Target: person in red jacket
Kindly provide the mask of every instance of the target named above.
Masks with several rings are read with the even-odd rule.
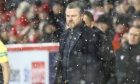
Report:
[[[121,15],[116,18],[115,27],[115,32],[116,32],[114,37],[112,41],[113,49],[115,51],[121,47],[121,38],[125,32],[126,33],[129,29],[129,18],[127,16]]]

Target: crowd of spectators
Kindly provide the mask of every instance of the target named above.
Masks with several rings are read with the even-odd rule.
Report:
[[[59,42],[59,38],[61,33],[65,28],[65,8],[68,3],[73,1],[75,0],[36,0],[31,2],[30,0],[23,0],[18,3],[12,3],[12,0],[8,0],[5,4],[5,9],[4,11],[0,13],[0,37],[2,41],[6,44],[21,43],[32,43],[53,42]],[[114,50],[119,48],[121,44],[120,45],[120,40],[124,33],[125,34],[129,29],[129,28],[132,24],[135,25],[140,24],[140,1],[138,0],[80,0],[85,9],[85,15],[83,18],[83,22],[88,26],[92,28],[97,25],[95,24],[99,21],[104,23],[108,23],[109,26],[111,30],[112,43],[114,48]],[[101,17],[101,15],[103,20],[98,20],[99,17]],[[108,16],[107,18],[105,17]]]

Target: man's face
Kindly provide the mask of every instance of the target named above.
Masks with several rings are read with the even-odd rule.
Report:
[[[73,8],[71,9],[67,8],[66,11],[66,23],[68,27],[69,28],[73,28],[77,25],[82,21],[81,13],[79,8]]]
[[[58,14],[62,12],[63,11],[63,7],[61,5],[57,4],[55,4],[52,9],[52,10],[54,14]]]
[[[122,33],[124,31],[125,27],[124,25],[120,24],[119,24],[115,26],[115,32],[118,33]]]
[[[106,32],[109,28],[109,26],[105,23],[100,22],[98,23],[97,24],[98,28],[103,32]]]
[[[140,29],[137,29],[133,27],[129,30],[128,36],[128,40],[129,44],[134,45],[138,44],[140,41]]]

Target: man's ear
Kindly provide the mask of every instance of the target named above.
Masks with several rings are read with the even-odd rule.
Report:
[[[84,14],[81,14],[81,17],[80,17],[82,21],[82,23],[86,24],[85,23],[83,20]]]

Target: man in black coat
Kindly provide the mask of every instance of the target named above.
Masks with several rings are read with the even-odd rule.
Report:
[[[132,26],[129,31],[128,34],[128,42],[120,49],[116,52],[116,75],[118,83],[116,84],[140,84],[140,26]]]
[[[60,54],[59,59],[57,62],[57,71],[55,84],[100,84],[100,83],[102,80],[102,75],[103,77],[101,70],[101,62],[97,54],[98,50],[96,44],[97,41],[96,36],[90,28],[88,28],[83,24],[82,23],[82,8],[81,4],[77,1],[69,3],[66,9],[66,21],[68,29],[63,33],[61,38],[60,41]]]

